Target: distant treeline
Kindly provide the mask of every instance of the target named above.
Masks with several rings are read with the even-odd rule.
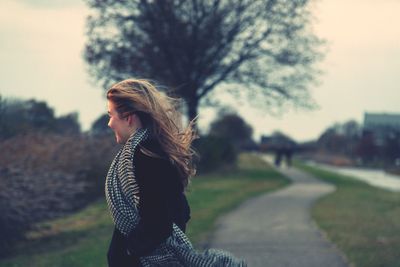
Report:
[[[78,113],[75,112],[58,117],[54,116],[54,110],[43,101],[39,101],[32,99],[28,100],[10,99],[5,99],[0,96],[0,139],[4,139],[21,134],[23,134],[34,131],[36,132],[40,131],[43,132],[63,134],[76,134],[80,133],[80,125],[78,121]]]
[[[353,164],[391,169],[400,169],[400,131],[393,127],[379,127],[367,129],[355,121],[351,120],[343,123],[337,123],[326,129],[314,143],[310,144],[314,149],[318,151],[340,156],[347,157],[349,164]]]

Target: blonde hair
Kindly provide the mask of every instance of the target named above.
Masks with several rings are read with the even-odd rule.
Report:
[[[192,160],[194,152],[190,145],[196,137],[193,126],[194,122],[192,120],[184,130],[181,125],[181,114],[177,109],[177,105],[179,100],[168,96],[157,89],[150,81],[142,79],[127,79],[113,85],[107,92],[107,99],[114,103],[119,116],[124,117],[134,114],[138,115],[144,127],[148,129],[151,137],[155,138],[160,144],[162,149],[167,155],[172,164],[176,166],[181,176],[184,187],[188,186],[189,178],[195,174],[195,169]],[[147,152],[148,155],[155,156],[154,153]]]

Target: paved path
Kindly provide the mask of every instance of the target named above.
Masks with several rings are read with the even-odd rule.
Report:
[[[266,267],[271,266],[276,267],[285,266],[308,267],[342,267],[347,266],[340,252],[333,247],[324,237],[310,218],[310,207],[316,199],[335,190],[333,186],[322,182],[294,168],[281,168],[281,172],[293,181],[293,184],[281,190],[263,195],[245,202],[240,207],[219,220],[216,232],[210,242],[209,247],[227,250],[247,261],[249,267]]]

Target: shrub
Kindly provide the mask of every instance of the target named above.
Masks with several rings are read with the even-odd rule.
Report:
[[[196,165],[197,165],[198,172],[203,173],[226,167],[231,167],[235,165],[237,157],[237,152],[233,144],[225,138],[213,136],[204,136],[194,141],[193,145],[195,149],[199,155],[199,158]]]
[[[88,199],[85,195],[88,185],[84,178],[78,175],[74,175],[60,172],[34,173],[27,175],[20,170],[0,169],[2,189],[0,192],[0,211],[2,215],[0,219],[0,233],[1,237],[0,244],[1,251],[7,253],[10,247],[8,243],[22,238],[26,230],[29,230],[34,223],[45,219],[54,218],[75,210],[86,204]]]
[[[209,135],[212,136],[222,137],[222,138],[226,139],[234,145],[236,149],[241,150],[253,149],[255,145],[254,141],[252,139],[253,130],[251,126],[245,122],[243,118],[237,114],[232,112],[222,110],[216,120],[213,121],[210,125]]]
[[[12,241],[22,238],[25,231],[31,228],[34,223],[44,220],[57,217],[81,208],[91,201],[104,193],[104,180],[108,167],[117,148],[113,139],[109,136],[93,137],[82,135],[74,135],[64,136],[52,134],[45,135],[36,133],[27,135],[14,137],[0,143],[0,187],[0,210],[1,214],[0,223],[0,251],[5,252]]]

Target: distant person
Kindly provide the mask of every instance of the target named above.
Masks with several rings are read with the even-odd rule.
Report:
[[[282,152],[283,152],[281,148],[276,148],[275,151],[275,158],[274,162],[276,167],[280,167],[282,159]]]
[[[112,86],[107,93],[109,120],[108,126],[114,131],[117,142],[123,145],[113,161],[107,174],[105,191],[107,201],[115,226],[107,257],[109,267],[158,266],[208,266],[212,261],[217,266],[245,266],[243,262],[236,259],[227,252],[212,250],[202,254],[195,251],[185,234],[186,224],[190,217],[190,210],[184,192],[190,178],[194,173],[191,144],[194,138],[192,123],[183,131],[179,126],[179,115],[173,104],[174,100],[159,92],[154,85],[145,80],[128,79],[120,82]]]
[[[292,144],[286,144],[283,150],[283,154],[285,158],[286,166],[289,167],[292,165],[292,157],[294,150],[294,148]]]

